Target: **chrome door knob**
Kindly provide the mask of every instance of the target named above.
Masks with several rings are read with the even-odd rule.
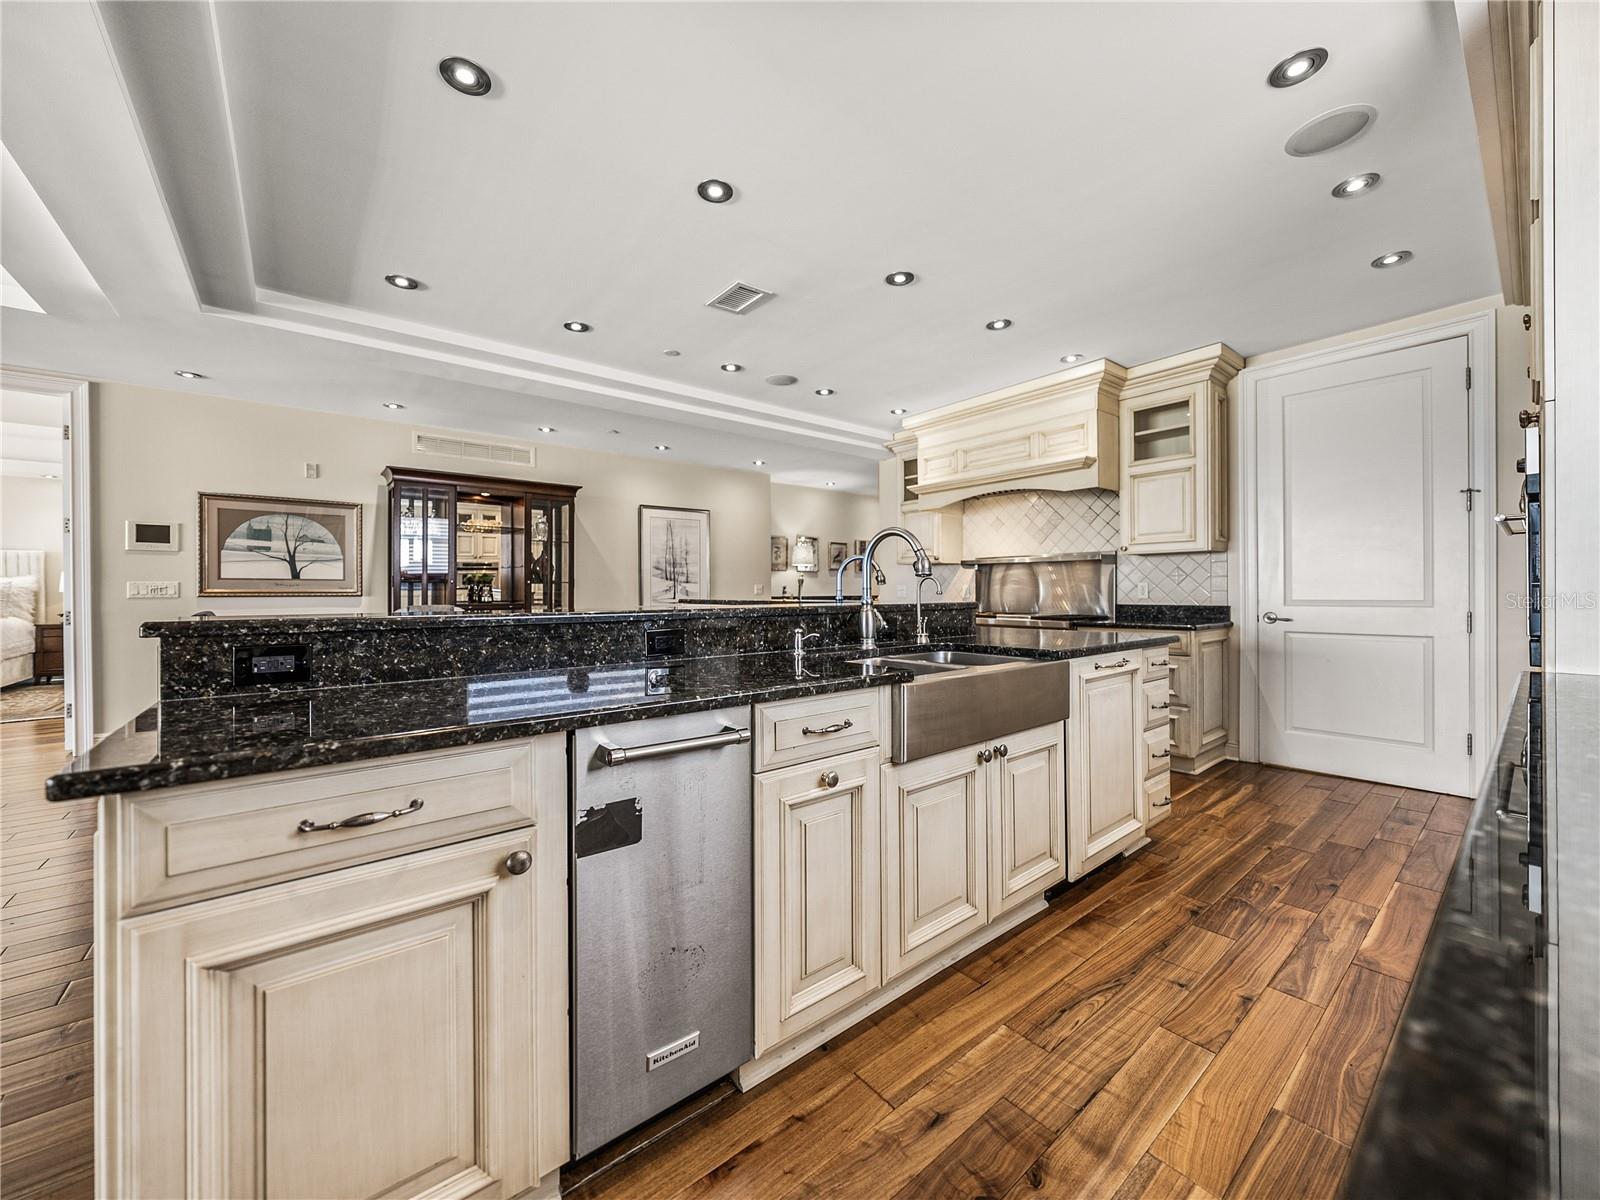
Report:
[[[1292,622],[1294,618],[1285,618],[1272,611],[1268,611],[1262,614],[1262,620],[1268,623]]]
[[[519,876],[529,871],[533,862],[533,856],[528,852],[519,850],[508,856],[504,864],[507,873],[514,876]]]

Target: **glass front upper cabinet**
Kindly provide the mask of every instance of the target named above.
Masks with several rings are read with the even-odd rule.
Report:
[[[1133,462],[1141,462],[1191,455],[1194,451],[1192,403],[1188,397],[1174,402],[1137,409],[1133,413]]]
[[[391,534],[390,611],[545,612],[572,611],[574,594],[573,545],[575,486],[389,467],[384,471],[389,493]]]

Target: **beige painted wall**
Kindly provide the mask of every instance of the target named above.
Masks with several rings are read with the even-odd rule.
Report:
[[[770,573],[771,595],[779,595],[785,586],[792,595],[804,578],[804,595],[831,592],[835,584],[835,573],[828,567],[830,542],[844,542],[848,546],[873,534],[877,528],[878,501],[876,496],[773,483],[771,487],[771,535],[790,538],[791,547],[796,536],[815,536],[819,542],[819,572],[815,575],[801,576],[792,570]],[[859,575],[853,569],[847,576],[845,585],[859,589]]]
[[[387,509],[381,470],[392,463],[447,470],[476,470],[478,466],[412,453],[409,424],[359,418],[102,382],[92,389],[96,729],[110,731],[155,700],[156,643],[136,637],[142,621],[185,617],[201,608],[231,614],[384,611],[387,605]],[[582,485],[577,501],[576,602],[580,609],[632,608],[638,604],[638,506],[646,503],[711,509],[712,593],[718,597],[749,598],[768,587],[771,486],[766,474],[604,454],[540,443],[532,469],[483,464],[484,473]],[[364,596],[286,601],[198,597],[196,497],[202,490],[363,502]],[[182,523],[181,550],[176,554],[126,552],[122,545],[126,520]],[[127,600],[127,583],[139,580],[178,580],[182,590],[178,600]],[[320,478],[305,479],[304,463],[319,463]]]
[[[5,548],[24,550],[41,549],[46,552],[43,581],[48,621],[61,621],[63,598],[57,586],[63,566],[62,481],[20,476],[0,476],[0,542]]]

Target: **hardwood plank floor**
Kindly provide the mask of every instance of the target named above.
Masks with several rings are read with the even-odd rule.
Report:
[[[65,763],[61,720],[0,724],[0,1191],[7,1199],[92,1197],[92,838],[95,826],[94,801],[52,804],[43,800],[43,780]]]
[[[1173,815],[1134,859],[1110,865],[1069,889],[1046,913],[954,967],[749,1093],[732,1099],[573,1193],[580,1200],[639,1200],[707,1194],[711,1180],[759,1179],[763,1186],[722,1192],[747,1196],[955,1198],[971,1196],[1165,1198],[1333,1196],[1396,1022],[1422,936],[1459,841],[1462,800],[1277,768],[1229,764],[1196,779],[1175,777]],[[783,1113],[821,1122],[843,1077],[867,1082],[883,1107],[851,1103],[856,1120],[830,1124],[827,1137],[796,1135]],[[798,1071],[812,1075],[807,1087],[787,1082]]]
[[[1111,864],[1070,888],[1044,914],[949,969],[749,1093],[734,1095],[570,1194],[581,1200],[654,1200],[677,1196],[799,1198],[1115,1195],[1121,1199],[1333,1196],[1459,839],[1467,807],[1463,800],[1270,767],[1226,764],[1199,778],[1175,777],[1173,815],[1134,859]],[[41,781],[62,763],[60,722],[34,722],[0,730],[0,1144],[0,1190],[8,1200],[92,1196],[92,803],[47,805]]]

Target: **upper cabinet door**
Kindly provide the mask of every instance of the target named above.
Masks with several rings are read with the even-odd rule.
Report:
[[[525,830],[287,883],[122,922],[107,952],[115,994],[128,998],[98,1031],[104,1085],[128,1099],[109,1111],[137,1114],[138,1134],[111,1121],[99,1185],[104,1194],[133,1197],[512,1197],[537,1182],[539,1095],[563,1097],[546,1117],[565,1128],[564,1077],[550,1093],[540,1065],[564,1076],[565,1060],[541,1064],[535,1036],[535,941],[548,921],[535,915],[535,870],[510,874],[508,857],[535,851],[534,833]],[[137,1071],[125,1058],[131,1046],[140,1048]]]
[[[761,1053],[871,994],[881,983],[879,860],[879,755],[871,750],[756,776],[756,1051]]]
[[[965,748],[897,766],[885,766],[883,882],[884,964],[885,983],[982,927],[988,922],[988,769],[976,748]]]
[[[1144,822],[1143,758],[1144,705],[1139,654],[1074,661],[1071,718],[1071,741],[1068,878],[1076,878],[1132,844],[1142,833]]]
[[[1192,460],[1128,476],[1123,494],[1122,507],[1124,549],[1140,553],[1164,551],[1174,545],[1193,546],[1197,539],[1197,464]]]
[[[1000,739],[993,767],[990,836],[990,916],[992,920],[1065,878],[1066,854],[1066,799],[1064,773],[1064,725],[1059,722]]]

